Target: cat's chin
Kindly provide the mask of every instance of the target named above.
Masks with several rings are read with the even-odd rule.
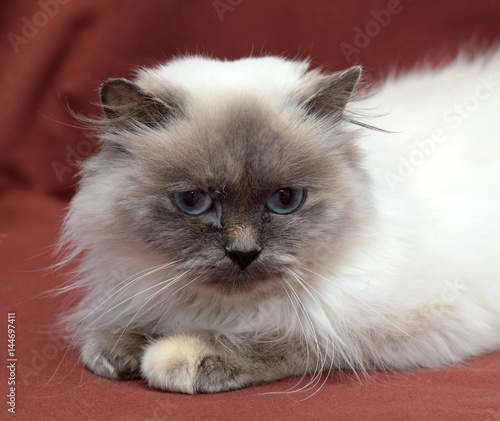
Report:
[[[197,285],[200,289],[207,290],[215,294],[229,297],[244,296],[248,296],[256,294],[264,294],[268,295],[281,290],[280,285],[279,286],[280,280],[278,276],[267,275],[265,276],[239,276],[229,277],[227,276],[223,278],[219,277],[209,277],[203,278],[199,284]]]

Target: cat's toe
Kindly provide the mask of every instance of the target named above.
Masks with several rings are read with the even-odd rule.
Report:
[[[241,388],[252,384],[252,382],[247,383],[245,377],[240,369],[234,364],[226,358],[222,358],[219,356],[209,356],[201,360],[194,381],[194,388],[200,393],[209,393],[225,391]]]
[[[82,354],[82,360],[85,366],[95,374],[107,378],[116,380],[120,379],[120,373],[116,366],[107,359],[107,358],[100,354],[95,354],[91,356],[87,354]]]
[[[131,355],[119,355],[100,352],[95,352],[93,353],[82,351],[82,360],[85,366],[97,375],[107,378],[117,380],[126,380],[139,377],[139,361],[138,357]]]
[[[105,330],[101,330],[92,333],[87,339],[81,349],[81,355],[82,361],[86,367],[96,374],[106,378],[117,380],[126,380],[140,377],[140,356],[142,352],[142,344],[145,337],[132,333],[122,334]]]

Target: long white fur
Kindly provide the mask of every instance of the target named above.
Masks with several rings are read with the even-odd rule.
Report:
[[[374,213],[355,240],[351,255],[330,269],[326,263],[319,273],[300,267],[286,279],[282,296],[227,297],[195,288],[189,273],[173,279],[167,262],[150,254],[138,243],[120,244],[102,228],[112,224],[110,207],[121,181],[118,174],[107,183],[84,185],[72,205],[66,223],[64,242],[74,247],[70,257],[82,256],[81,273],[76,285],[88,289],[87,299],[67,318],[78,325],[79,334],[95,326],[137,326],[153,323],[166,334],[201,329],[216,330],[236,338],[242,333],[251,333],[256,337],[277,331],[304,336],[311,350],[323,356],[322,370],[332,364],[360,369],[375,368],[402,369],[438,366],[456,362],[500,348],[500,56],[498,52],[471,61],[463,57],[441,70],[424,69],[396,78],[390,78],[375,96],[353,106],[389,113],[366,122],[393,132],[388,134],[359,128],[358,144],[363,156],[362,164],[372,179]],[[255,95],[257,91],[265,102],[281,108],[289,93],[300,90],[311,76],[304,76],[309,65],[273,57],[244,59],[234,62],[222,62],[199,57],[186,57],[157,68],[138,72],[144,87],[166,85],[172,80],[181,81],[185,90],[197,93],[195,107],[213,103],[214,97]],[[409,175],[398,173],[402,161],[419,156],[419,142],[433,137],[447,139],[438,144]],[[459,121],[453,104],[475,104],[471,97],[479,98],[477,108]],[[96,197],[101,197],[99,208],[95,207]]]

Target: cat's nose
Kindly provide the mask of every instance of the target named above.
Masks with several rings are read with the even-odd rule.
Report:
[[[252,226],[243,224],[234,223],[229,225],[226,231],[226,235],[227,241],[225,250],[230,258],[243,270],[254,261],[261,252],[262,248],[258,241],[258,233]]]
[[[242,270],[246,268],[251,262],[255,260],[260,253],[260,249],[254,248],[255,249],[242,251],[243,250],[227,250],[229,256],[233,261],[237,263]]]

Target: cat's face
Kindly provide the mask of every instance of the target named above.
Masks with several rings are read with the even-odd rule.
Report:
[[[281,277],[290,277],[290,270],[299,274],[304,266],[315,266],[315,252],[334,260],[348,241],[349,230],[354,229],[364,182],[362,172],[357,166],[357,154],[350,135],[336,126],[318,125],[317,120],[300,107],[277,111],[257,101],[224,101],[213,109],[195,109],[159,125],[150,124],[148,129],[117,132],[114,139],[96,160],[102,168],[102,182],[117,182],[114,219],[129,235],[169,261],[175,261],[178,273],[189,272],[189,280],[197,276],[196,286],[207,286],[227,294],[279,287]]]

